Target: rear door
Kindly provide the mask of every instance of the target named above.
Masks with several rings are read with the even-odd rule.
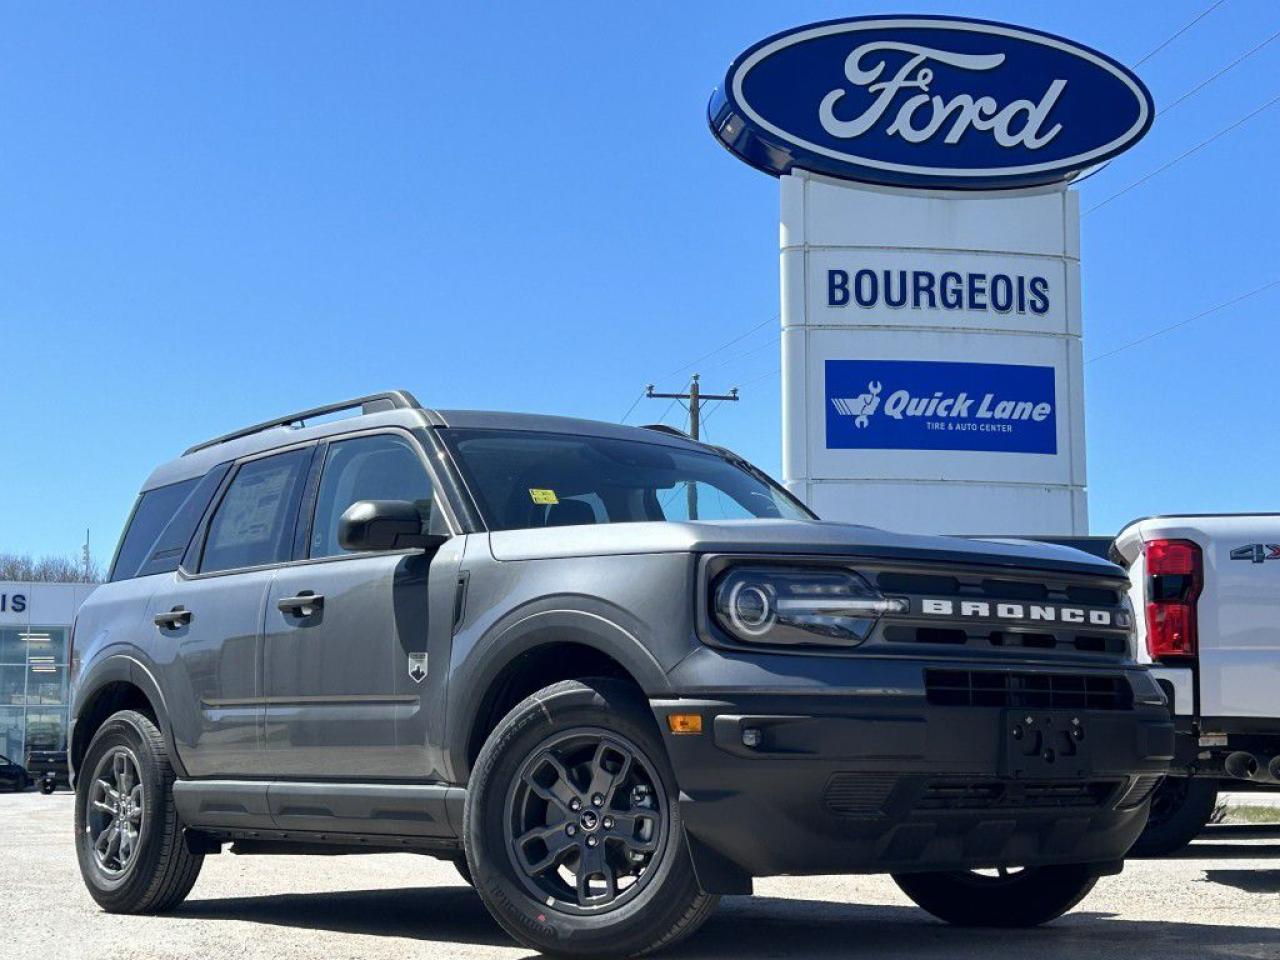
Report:
[[[324,444],[317,459],[321,473],[303,513],[312,518],[298,562],[279,570],[266,602],[263,653],[266,761],[273,776],[306,779],[414,779],[425,774],[425,727],[428,660],[428,575],[435,556],[419,549],[380,553],[345,551],[338,543],[338,520],[347,507],[359,500],[405,500],[417,503],[425,523],[430,524],[434,509],[433,484],[418,442],[407,433],[392,431],[351,436]]]
[[[251,777],[263,771],[260,731],[262,712],[259,656],[265,601],[277,567],[292,555],[298,509],[314,447],[304,447],[245,460],[236,465],[180,569],[152,595],[146,624],[158,634],[154,649],[167,675],[168,704],[179,754],[191,777]]]

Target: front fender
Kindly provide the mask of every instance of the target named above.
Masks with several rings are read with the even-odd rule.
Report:
[[[564,599],[548,598],[538,603],[536,609],[524,609],[498,622],[475,643],[451,673],[446,712],[444,760],[454,783],[463,783],[469,775],[468,747],[471,733],[485,706],[486,694],[505,669],[519,657],[539,647],[567,643],[588,647],[616,661],[647,694],[659,695],[671,688],[664,668],[639,637],[602,613],[562,606]]]

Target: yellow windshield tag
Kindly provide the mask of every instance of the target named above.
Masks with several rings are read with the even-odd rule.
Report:
[[[533,503],[541,505],[554,505],[560,503],[554,490],[548,489],[544,489],[530,488],[529,492]]]

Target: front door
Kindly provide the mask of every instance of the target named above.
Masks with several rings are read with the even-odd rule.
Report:
[[[304,779],[413,779],[423,770],[425,743],[407,741],[398,731],[422,728],[428,640],[428,573],[433,557],[420,550],[385,553],[349,553],[338,544],[338,520],[347,507],[358,500],[405,500],[417,503],[427,523],[432,509],[432,485],[415,440],[402,433],[377,433],[336,441],[326,447],[305,559],[278,572],[267,601],[263,646],[265,760],[274,776]]]

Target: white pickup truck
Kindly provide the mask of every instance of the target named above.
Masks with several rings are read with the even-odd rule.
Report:
[[[1205,826],[1214,808],[1220,781],[1247,781],[1258,787],[1280,789],[1280,514],[1161,516],[1134,521],[1120,532],[1111,546],[1111,558],[1128,569],[1138,631],[1138,659],[1147,660],[1170,701],[1177,729],[1176,774],[1167,779],[1154,798],[1151,823],[1134,850],[1142,854],[1170,853],[1189,842]]]

